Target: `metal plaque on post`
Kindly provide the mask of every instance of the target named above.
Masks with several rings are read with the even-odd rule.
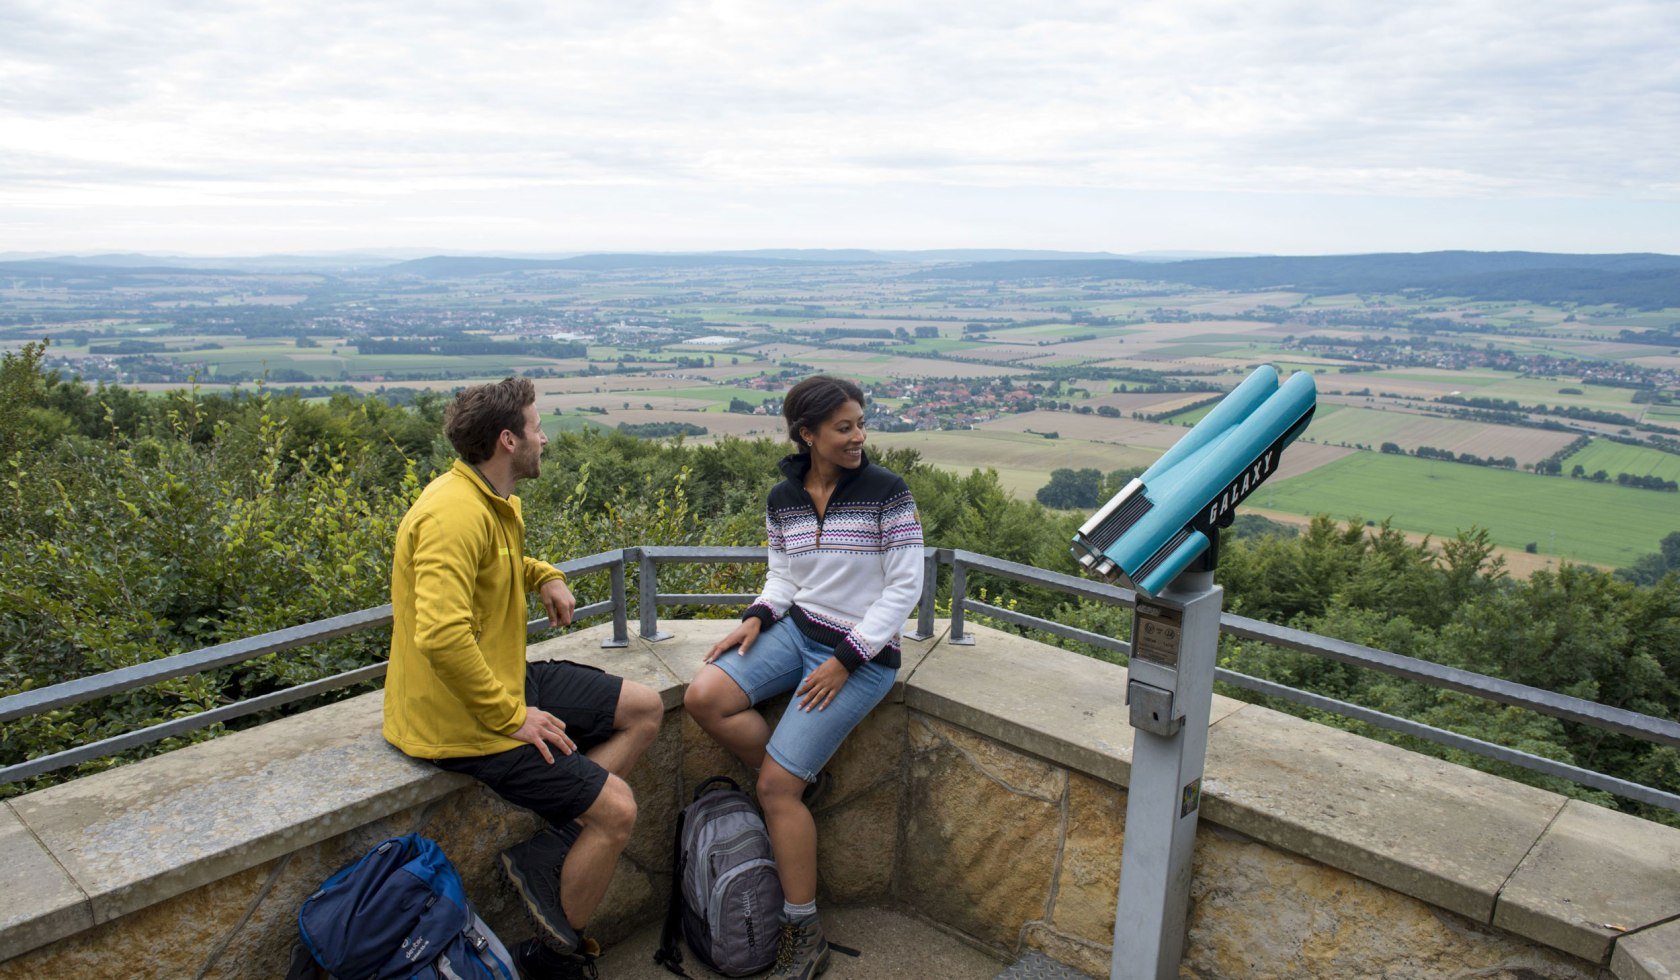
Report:
[[[1176,670],[1179,664],[1183,616],[1183,610],[1166,605],[1146,602],[1140,599],[1135,608],[1132,656]]]

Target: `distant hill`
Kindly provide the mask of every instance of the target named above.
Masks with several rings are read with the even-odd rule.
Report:
[[[37,277],[60,279],[131,278],[165,275],[174,276],[186,274],[219,275],[241,275],[246,273],[223,268],[195,268],[158,264],[147,265],[131,264],[110,265],[90,264],[83,260],[47,259],[0,262],[0,276]]]
[[[1228,258],[1149,263],[1119,259],[1114,260],[978,262],[917,272],[906,278],[999,281],[1076,278],[1118,278],[1236,290],[1287,289],[1319,294],[1415,291],[1428,295],[1543,302],[1616,303],[1645,308],[1680,306],[1680,257],[1652,253],[1594,254],[1444,251],[1424,253],[1381,253],[1360,255]]]
[[[393,274],[442,278],[550,269],[603,270],[646,268],[689,268],[839,264],[964,262],[973,264],[1039,260],[1057,262],[1118,259],[1113,253],[1006,249],[892,250],[846,249],[759,249],[693,253],[622,253],[588,254],[557,258],[528,258],[477,256],[435,256],[387,265],[381,271]]]
[[[369,253],[343,253],[306,255],[276,254],[253,256],[220,256],[216,257],[119,253],[85,255],[9,254],[0,253],[0,265],[12,261],[34,261],[106,271],[115,269],[201,271],[208,267],[215,270],[273,274],[298,273],[332,273],[387,265],[397,260],[398,256]]]
[[[936,262],[997,262],[1047,260],[1053,261],[1110,260],[1123,258],[1117,254],[1108,252],[1079,252],[1048,250],[1010,249],[932,249],[928,250],[879,250],[876,254],[897,261]]]
[[[720,251],[706,254],[727,257],[764,258],[801,262],[836,263],[881,263],[892,261],[883,253],[866,249],[758,249]]]
[[[460,256],[436,256],[388,265],[381,272],[396,275],[412,275],[430,278],[446,278],[543,270],[574,270],[601,271],[625,269],[792,266],[810,263],[778,258],[736,254],[626,254],[590,254],[561,259],[530,259]]]
[[[87,281],[187,276],[235,277],[267,274],[368,275],[448,279],[543,270],[613,271],[672,269],[784,268],[889,264],[907,280],[1016,282],[1021,280],[1120,279],[1156,284],[1163,289],[1185,286],[1244,291],[1276,289],[1318,294],[1408,293],[1414,296],[1545,303],[1616,304],[1643,309],[1680,308],[1680,256],[1649,253],[1593,254],[1452,251],[1312,256],[1255,256],[1171,259],[1164,253],[1125,257],[1112,254],[998,249],[904,250],[832,249],[765,249],[707,253],[600,253],[551,257],[437,255],[394,263],[373,254],[342,253],[331,256],[278,255],[224,258],[115,254],[0,259],[0,277]]]
[[[846,263],[926,262],[991,262],[1042,259],[1055,260],[1108,259],[1123,258],[1115,253],[1101,252],[1069,252],[1050,250],[1010,249],[946,249],[912,250],[856,249],[759,249],[705,253],[710,255],[776,258],[805,262]],[[1175,258],[1191,257],[1178,254]]]

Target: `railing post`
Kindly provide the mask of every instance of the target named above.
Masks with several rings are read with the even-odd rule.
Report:
[[[938,552],[932,547],[924,549],[924,581],[918,607],[917,628],[905,639],[924,640],[932,637],[935,615],[935,602],[937,590]]]
[[[953,573],[952,584],[951,625],[947,642],[958,645],[974,645],[975,638],[964,633],[964,601],[966,597],[966,565],[961,558],[953,557],[952,562]]]
[[[657,606],[658,588],[656,566],[652,557],[644,551],[639,551],[639,634],[644,640],[656,641],[668,638],[673,634],[660,632],[658,627]]]
[[[621,549],[617,559],[610,568],[613,610],[612,617],[612,636],[602,642],[602,648],[621,648],[629,645],[627,626],[627,600],[625,566],[625,550]]]

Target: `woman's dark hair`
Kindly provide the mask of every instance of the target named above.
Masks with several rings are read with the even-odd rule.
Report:
[[[800,437],[800,429],[817,430],[823,422],[848,401],[854,401],[862,408],[865,400],[861,387],[851,381],[826,375],[816,375],[800,381],[789,390],[783,400],[782,413],[787,423],[788,437],[800,452],[808,452],[809,448]]]
[[[535,391],[531,380],[521,377],[510,377],[498,382],[467,387],[459,392],[446,409],[444,427],[447,438],[465,462],[475,465],[486,461],[493,455],[496,442],[502,431],[511,431],[522,436],[525,428],[524,409],[535,402]]]

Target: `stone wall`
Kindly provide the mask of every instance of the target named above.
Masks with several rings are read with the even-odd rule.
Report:
[[[1680,832],[1220,697],[1213,712],[1183,977],[1665,977],[1680,955]],[[401,756],[379,740],[377,693],[6,802],[0,809],[0,951],[1,976],[271,977],[283,972],[300,902],[325,877],[385,838],[415,830],[441,841],[491,926],[511,941],[528,934],[495,856],[534,829],[534,819],[471,782]],[[1123,721],[1124,670],[1003,633],[976,627],[977,646],[907,640],[900,682],[832,760],[833,788],[818,809],[820,900],[830,906],[890,902],[1008,958],[1034,948],[1092,975],[1107,974],[1124,827],[1131,736]],[[681,712],[682,691],[729,622],[667,622],[675,638],[603,652],[600,630],[585,630],[534,648],[531,655],[590,661],[660,690],[668,713],[659,737],[630,780],[639,804],[638,825],[596,922],[606,944],[662,916],[670,882],[670,844],[678,811],[702,778],[727,773],[746,786],[749,776]]]
[[[389,837],[415,832],[435,839],[454,862],[482,916],[505,939],[529,937],[531,930],[497,861],[501,850],[535,833],[538,819],[528,811],[508,805],[476,783],[463,786],[434,801],[393,813],[293,852],[130,913],[1,963],[0,978],[85,977],[182,978],[271,978],[283,974],[297,936],[296,917],[302,902],[327,877]],[[601,940],[612,943],[637,925],[661,914],[669,887],[670,843],[676,813],[674,780],[681,739],[681,719],[671,715],[650,751],[649,762],[630,778],[639,802],[639,823],[601,908]]]
[[[1092,975],[1108,974],[1125,818],[1125,789],[1025,754],[942,720],[912,711],[909,724],[909,802],[899,892],[904,902],[1009,956],[1032,947]],[[1305,858],[1277,850],[1204,820],[1198,833],[1184,975],[1209,978],[1462,976],[1578,980],[1599,976],[1598,967]]]

